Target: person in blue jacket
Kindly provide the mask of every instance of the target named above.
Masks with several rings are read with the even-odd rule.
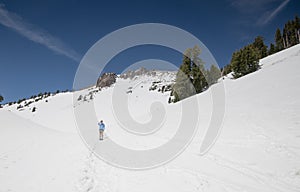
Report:
[[[98,123],[99,129],[99,139],[102,140],[103,140],[103,135],[105,128],[105,123],[104,125],[103,120],[102,120]]]

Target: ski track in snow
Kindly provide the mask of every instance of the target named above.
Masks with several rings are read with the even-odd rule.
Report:
[[[256,180],[256,182],[262,183],[264,185],[268,186],[268,187],[277,191],[287,192],[287,188],[290,191],[298,191],[300,190],[300,186],[293,186],[289,183],[287,183],[274,175],[273,175],[256,170],[255,170],[236,161],[232,161],[218,155],[209,153],[208,158],[212,160],[217,164],[221,165],[222,167],[226,167],[232,169],[233,171],[241,173],[242,175],[250,178]]]
[[[85,166],[80,175],[82,175],[82,177],[81,177],[76,185],[77,191],[80,192],[90,192],[94,191],[97,185],[96,170],[95,163],[96,165],[95,158],[92,151],[90,151],[85,161]]]
[[[112,167],[101,161],[96,157],[92,148],[87,156],[85,160],[85,166],[82,171],[80,175],[82,175],[79,179],[76,185],[76,191],[81,192],[99,192],[97,191],[106,192],[110,192],[115,191],[114,189],[117,185],[116,181],[116,177],[112,174],[113,167]],[[93,148],[95,148],[96,144],[95,145]]]

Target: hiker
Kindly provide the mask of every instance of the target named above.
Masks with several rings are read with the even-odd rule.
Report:
[[[103,140],[103,135],[105,128],[105,123],[104,125],[103,120],[102,120],[98,123],[99,129],[99,139],[102,140]]]

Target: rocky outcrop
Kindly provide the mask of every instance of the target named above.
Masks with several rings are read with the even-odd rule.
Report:
[[[100,77],[98,78],[96,86],[97,87],[103,88],[104,87],[108,87],[115,83],[116,81],[117,75],[114,73],[105,73]]]
[[[126,79],[130,78],[128,79],[133,79],[134,77],[144,75],[155,76],[156,74],[156,72],[152,70],[147,70],[146,68],[142,67],[134,71],[128,71],[120,75],[120,78]]]

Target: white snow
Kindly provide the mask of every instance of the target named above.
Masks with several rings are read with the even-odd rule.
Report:
[[[20,111],[16,109],[17,105],[7,106],[0,110],[0,192],[13,191],[31,192],[38,191],[68,191],[91,192],[95,191],[132,192],[174,191],[235,192],[241,191],[254,192],[293,192],[300,191],[300,74],[300,44],[261,60],[262,69],[236,80],[226,78],[224,82],[226,93],[226,108],[222,131],[216,143],[207,154],[200,156],[199,151],[202,137],[210,119],[212,102],[209,90],[196,96],[199,100],[199,107],[201,119],[199,130],[188,148],[174,160],[167,164],[158,168],[141,171],[132,171],[114,167],[105,163],[88,150],[79,136],[73,112],[74,106],[72,102],[72,93],[59,94],[39,101]],[[118,79],[116,84],[99,92],[93,92],[94,99],[86,101],[78,102],[81,106],[93,101],[97,118],[104,120],[107,126],[106,136],[112,139],[119,144],[132,149],[148,149],[157,147],[165,143],[175,134],[181,115],[180,104],[168,104],[169,92],[163,93],[155,91],[148,91],[153,81],[163,81],[167,84],[174,80],[174,73],[161,73],[158,77],[141,76],[131,80]],[[144,137],[135,136],[119,128],[112,106],[111,99],[116,86],[123,90],[124,96],[128,96],[129,113],[137,122],[146,122],[151,118],[150,107],[153,102],[160,102],[166,111],[165,127],[151,135]],[[91,88],[87,90],[82,90],[79,94],[86,95],[97,88]],[[37,108],[36,112],[30,112],[33,106]],[[95,134],[97,134],[97,122],[95,122]],[[125,92],[132,89],[132,93]]]

